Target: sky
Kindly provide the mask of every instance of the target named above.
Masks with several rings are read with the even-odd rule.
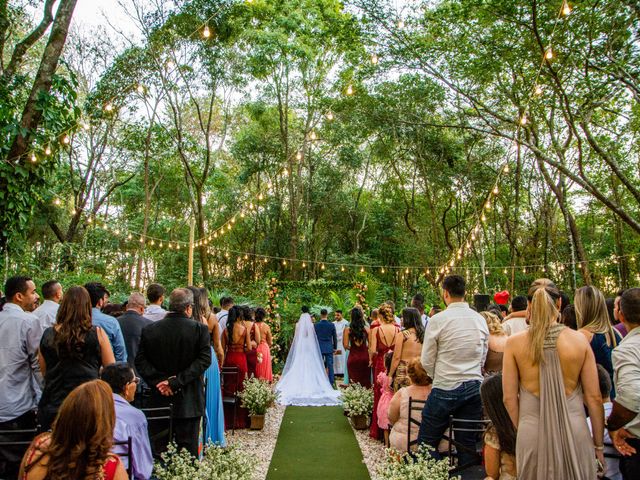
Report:
[[[78,0],[75,10],[73,20],[75,26],[90,27],[101,25],[107,26],[106,17],[113,24],[117,25],[126,31],[132,31],[134,27],[131,21],[126,15],[118,0]]]

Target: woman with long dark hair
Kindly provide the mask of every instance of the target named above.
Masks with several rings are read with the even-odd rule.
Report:
[[[273,379],[271,354],[270,349],[272,345],[272,335],[270,327],[265,321],[266,313],[265,309],[259,306],[255,311],[255,322],[256,328],[259,332],[260,341],[256,350],[257,356],[256,377],[271,382]]]
[[[492,422],[484,437],[484,461],[487,478],[494,480],[515,480],[517,475],[515,455],[516,445],[516,431],[503,402],[502,375],[496,374],[486,378],[481,386],[480,393],[485,413]]]
[[[127,474],[117,455],[110,453],[113,441],[113,433],[116,419],[112,389],[102,380],[95,380],[82,384],[72,391],[63,402],[54,423],[52,432],[44,433],[35,438],[25,454],[21,465],[19,479],[24,480],[65,480],[69,479],[88,480],[100,479],[109,480],[124,480],[128,478]]]
[[[415,308],[404,308],[402,311],[402,322],[403,330],[397,333],[395,337],[393,349],[393,357],[390,370],[389,375],[393,380],[393,387],[395,392],[401,388],[409,385],[410,381],[407,372],[408,363],[416,357],[420,357],[422,350],[422,345],[424,338],[424,327],[422,323],[420,311]]]
[[[250,342],[250,347],[246,352],[248,371],[248,377],[256,377],[256,370],[258,362],[257,359],[257,347],[261,341],[260,330],[254,321],[254,312],[252,308],[248,306],[242,306],[243,323],[249,332]]]
[[[362,309],[358,307],[354,307],[350,313],[350,321],[349,326],[345,327],[343,334],[343,348],[349,352],[347,363],[348,374],[350,383],[358,383],[367,388],[371,388],[371,369],[368,344],[369,330],[365,323],[364,316]]]
[[[61,302],[56,319],[56,324],[44,331],[40,344],[38,358],[44,379],[44,388],[38,407],[38,422],[43,431],[49,429],[61,404],[70,392],[79,385],[85,382],[99,378],[100,367],[116,362],[108,337],[102,329],[92,325],[91,300],[88,292],[83,287],[75,286],[67,290]]]
[[[224,367],[234,367],[238,369],[238,375],[233,375],[229,374],[224,378],[223,389],[224,395],[231,396],[235,395],[243,390],[243,383],[248,375],[248,370],[246,352],[250,350],[250,338],[248,329],[244,326],[243,307],[235,305],[229,310],[227,321],[227,326],[223,333],[222,340],[222,344],[225,354]],[[237,408],[236,414],[235,428],[247,428],[249,424],[248,411],[243,408]],[[225,425],[227,429],[231,428],[231,423],[233,416],[233,406],[225,406]]]

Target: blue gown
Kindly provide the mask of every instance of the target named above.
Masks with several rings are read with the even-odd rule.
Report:
[[[224,434],[224,418],[219,368],[217,358],[212,347],[212,362],[209,368],[205,371],[206,387],[206,410],[205,414],[206,418],[206,423],[204,437],[206,443],[212,442],[221,446],[226,446]]]

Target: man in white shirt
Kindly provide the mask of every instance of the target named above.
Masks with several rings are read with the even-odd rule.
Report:
[[[482,414],[482,405],[480,397],[480,386],[483,379],[481,368],[487,356],[489,331],[485,320],[464,301],[466,287],[464,277],[453,275],[445,278],[442,285],[444,302],[447,306],[446,310],[433,316],[428,323],[425,333],[421,358],[421,362],[427,373],[433,380],[433,387],[423,410],[418,439],[419,444],[426,444],[432,447],[430,454],[436,458],[440,458],[437,448],[448,425],[451,414],[456,419],[479,420]],[[474,452],[477,439],[475,433],[457,430],[456,440]],[[459,451],[459,465],[468,465],[477,461],[476,454]],[[462,429],[470,424],[461,424]]]
[[[227,326],[227,322],[229,311],[234,305],[234,299],[231,297],[221,297],[220,300],[221,311],[217,315],[219,323],[220,329],[220,335],[222,339],[223,333]]]
[[[621,297],[620,304],[619,318],[629,332],[612,352],[612,360],[614,371],[614,382],[616,393],[611,414],[607,420],[607,428],[616,449],[621,453],[620,468],[623,479],[636,479],[640,470],[640,288],[632,288],[625,291]]]
[[[528,301],[526,296],[516,296],[512,301],[510,309],[511,311],[502,323],[503,329],[508,336],[527,330],[528,326],[526,319]]]
[[[147,286],[147,299],[149,300],[149,304],[144,312],[144,317],[155,322],[156,321],[161,320],[166,316],[167,312],[161,306],[164,301],[166,291],[162,284],[154,283]]]
[[[62,285],[56,280],[51,280],[46,282],[42,286],[43,302],[33,313],[39,320],[43,330],[51,326],[56,322],[56,318],[59,307],[59,304],[63,296],[63,292]]]

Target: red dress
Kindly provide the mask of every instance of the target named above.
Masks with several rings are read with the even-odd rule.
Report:
[[[243,383],[248,374],[247,357],[245,353],[245,332],[247,328],[243,327],[243,333],[240,337],[240,343],[227,343],[228,345],[224,361],[224,367],[237,367],[239,371],[238,376],[228,374],[224,374],[222,389],[224,396],[233,396],[244,389]],[[237,406],[235,426],[236,429],[248,428],[249,424],[249,417],[247,409]],[[231,429],[233,417],[233,406],[224,404],[225,429]],[[223,334],[228,340],[228,331],[226,328]]]
[[[364,387],[371,388],[371,369],[369,366],[369,360],[368,345],[366,339],[358,346],[350,337],[350,348],[347,363],[347,367],[349,379],[349,383],[358,383]]]
[[[393,349],[393,342],[395,338],[395,333],[390,345],[384,344],[382,337],[380,334],[380,328],[375,328],[376,341],[376,352],[373,359],[373,366],[374,370],[373,377],[377,379],[379,374],[386,371],[384,364],[384,358],[385,354]],[[381,386],[376,382],[373,389],[374,393],[374,402],[371,426],[370,427],[370,437],[377,439],[382,439],[382,430],[378,428],[377,411],[378,404],[382,394]],[[398,327],[395,326],[397,333]]]

